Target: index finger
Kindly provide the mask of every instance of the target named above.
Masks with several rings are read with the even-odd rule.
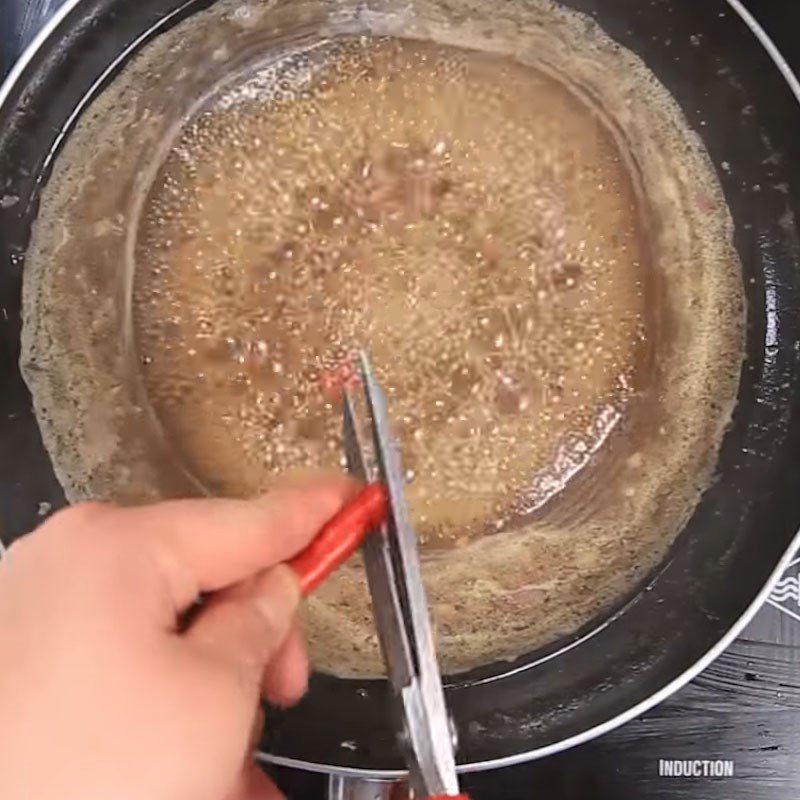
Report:
[[[128,525],[141,536],[139,544],[149,550],[156,561],[159,572],[165,577],[176,610],[180,612],[189,607],[202,592],[215,591],[239,582],[273,565],[288,559],[303,548],[329,518],[335,514],[356,488],[353,481],[344,475],[328,476],[272,490],[257,500],[250,501],[230,499],[199,499],[166,501],[155,505],[124,509]]]

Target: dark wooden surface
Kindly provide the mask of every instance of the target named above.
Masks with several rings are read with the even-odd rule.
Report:
[[[475,800],[533,800],[651,798],[678,800],[773,800],[800,797],[800,598],[797,581],[800,564],[791,567],[780,592],[775,594],[737,641],[696,680],[651,712],[593,742],[560,755],[532,763],[464,778],[465,787]],[[0,69],[8,68],[16,51],[58,0],[0,0]],[[800,0],[752,0],[747,4],[784,53],[796,71],[800,72]],[[732,759],[735,776],[723,778],[670,778],[658,776],[658,759]],[[276,776],[290,797],[306,800],[323,797],[323,778],[282,770]]]

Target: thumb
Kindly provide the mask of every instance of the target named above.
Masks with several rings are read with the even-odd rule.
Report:
[[[284,564],[279,564],[240,584],[215,594],[197,615],[184,635],[191,642],[214,654],[215,658],[230,662],[231,666],[257,697],[265,666],[278,651],[289,634],[301,596],[300,586],[293,570]]]

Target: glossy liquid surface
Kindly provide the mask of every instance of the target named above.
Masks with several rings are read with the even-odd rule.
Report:
[[[134,314],[138,349],[151,405],[188,470],[210,491],[239,496],[256,495],[285,470],[339,466],[341,458],[339,399],[341,385],[351,379],[350,357],[361,346],[371,353],[400,437],[413,516],[424,543],[444,547],[503,529],[522,512],[538,509],[563,488],[624,418],[637,390],[647,388],[654,311],[641,214],[626,161],[600,117],[559,80],[502,57],[404,40],[361,38],[335,41],[289,57],[217,91],[182,130],[160,170],[144,207],[137,240]]]

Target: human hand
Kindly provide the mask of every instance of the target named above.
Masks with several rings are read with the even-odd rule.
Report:
[[[254,502],[221,499],[181,500],[127,509],[103,504],[82,504],[57,513],[36,531],[14,544],[0,563],[0,798],[8,800],[262,800],[281,795],[249,758],[260,728],[259,694],[279,705],[293,704],[306,691],[308,657],[295,614],[301,593],[293,571],[282,563],[302,548],[350,495],[351,483],[344,477],[319,479],[312,484],[277,490]],[[187,625],[182,621],[201,593],[214,593]]]

